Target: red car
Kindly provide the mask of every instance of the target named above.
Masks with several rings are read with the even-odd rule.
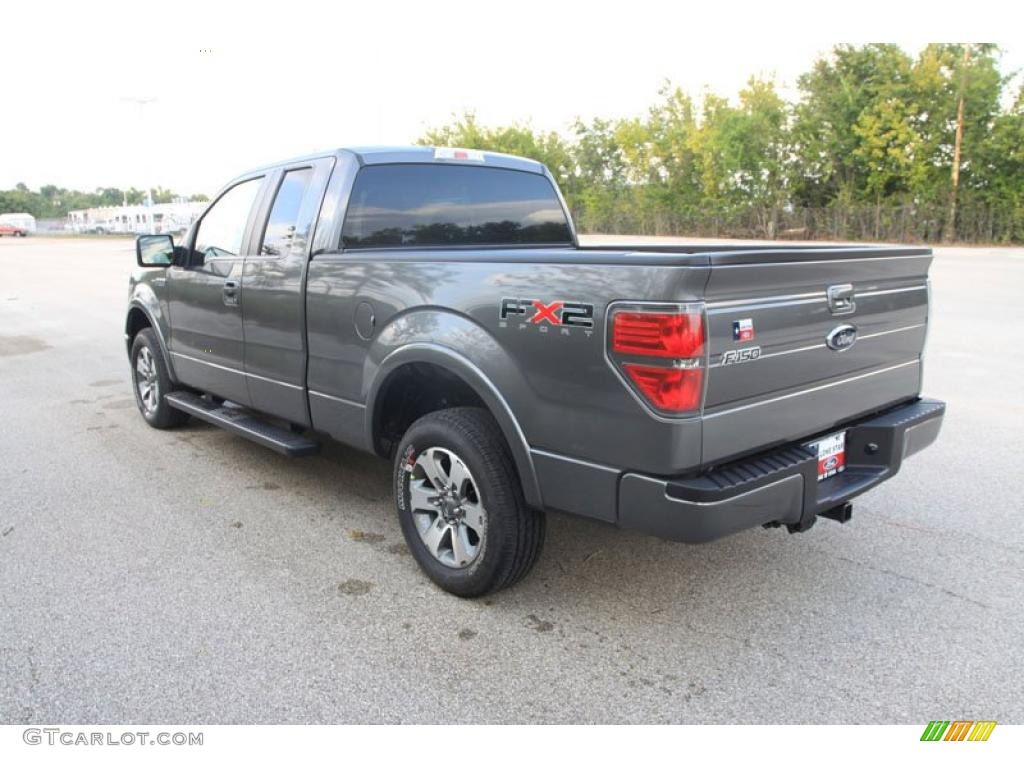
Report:
[[[26,229],[9,223],[4,223],[0,222],[0,236],[7,236],[24,237],[28,234]]]

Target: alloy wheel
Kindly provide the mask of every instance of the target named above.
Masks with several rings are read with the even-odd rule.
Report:
[[[142,346],[136,358],[135,373],[136,386],[140,401],[146,414],[152,414],[157,409],[159,402],[159,388],[156,365],[150,347]]]
[[[434,558],[448,567],[460,569],[470,566],[482,552],[486,536],[487,514],[481,499],[477,484],[464,461],[450,449],[431,447],[421,452],[416,459],[410,478],[410,505],[414,523],[424,545]]]

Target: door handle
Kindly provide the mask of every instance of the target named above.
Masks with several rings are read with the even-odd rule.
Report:
[[[223,287],[223,303],[228,306],[238,306],[238,300],[239,284],[237,280],[224,280]]]

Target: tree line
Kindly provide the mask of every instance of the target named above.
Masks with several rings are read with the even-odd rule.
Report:
[[[696,97],[667,83],[646,114],[635,118],[576,120],[568,135],[533,130],[529,125],[482,126],[470,112],[419,137],[420,144],[460,146],[525,155],[545,163],[557,178],[581,231],[610,233],[925,241],[1024,242],[1024,86],[1011,93],[1012,75],[1000,72],[998,48],[992,44],[930,44],[914,57],[893,44],[838,45],[798,78],[798,97],[793,103],[781,98],[774,81],[753,77],[734,100],[707,91]]]
[[[67,189],[53,185],[45,185],[37,191],[30,190],[25,184],[19,183],[12,189],[0,191],[0,213],[14,212],[31,214],[38,219],[64,219],[70,211],[98,207],[142,204],[146,198],[146,191],[134,188],[122,189],[114,187],[102,187],[90,192]],[[169,203],[183,197],[167,189],[156,187],[150,191],[154,203]],[[195,194],[187,198],[192,201],[205,201],[207,196]]]
[[[507,152],[541,160],[555,173],[581,231],[639,234],[889,240],[911,241],[1024,242],[1024,85],[1011,92],[1012,74],[1002,73],[995,44],[930,44],[914,57],[893,44],[840,45],[816,61],[797,80],[798,98],[788,103],[771,80],[753,77],[733,100],[708,91],[695,96],[667,83],[645,115],[629,118],[577,120],[566,134],[533,130],[529,125],[483,126],[470,112],[422,135],[417,142]],[[22,184],[0,193],[0,212],[28,212],[39,218],[64,218],[70,210],[144,201],[146,191],[108,187],[85,192],[47,185],[35,192]],[[153,189],[153,202],[169,202],[178,197],[168,189]]]

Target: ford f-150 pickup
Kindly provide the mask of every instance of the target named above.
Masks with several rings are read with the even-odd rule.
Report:
[[[698,543],[758,525],[805,532],[820,517],[847,522],[853,498],[897,473],[905,459],[937,439],[945,404],[921,397],[922,362],[929,324],[928,248],[771,245],[581,246],[551,173],[532,160],[474,150],[414,147],[346,149],[284,162],[240,175],[222,190],[177,246],[168,234],[138,237],[125,329],[137,405],[152,427],[172,428],[195,416],[290,456],[311,455],[327,437],[393,460],[396,511],[409,548],[428,577],[453,594],[473,597],[511,585],[527,573],[541,550],[548,510],[573,513],[671,540]]]

